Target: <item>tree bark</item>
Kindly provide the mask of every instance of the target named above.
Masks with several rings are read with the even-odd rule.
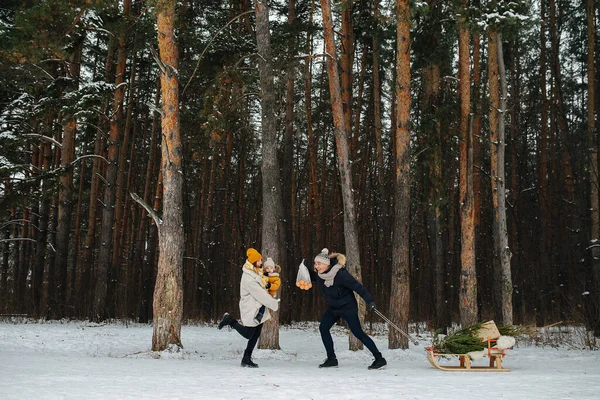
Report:
[[[132,134],[133,129],[132,126],[133,109],[136,101],[134,93],[135,91],[135,86],[137,58],[134,52],[132,59],[126,98],[127,104],[125,116],[125,122],[123,130],[123,140],[119,147],[119,154],[116,185],[115,189],[114,226],[112,246],[112,254],[111,265],[115,275],[113,281],[116,281],[118,287],[121,285],[121,277],[126,266],[121,263],[123,252],[123,237],[125,233],[126,227],[125,221],[127,217],[124,209],[125,195],[129,189],[125,183],[127,164],[127,158],[129,151],[129,142],[133,141]],[[118,294],[120,289],[116,287],[112,291]],[[120,301],[124,300],[123,296],[117,295]],[[132,46],[135,52],[135,38]],[[129,159],[130,167],[134,159]],[[131,197],[126,196],[127,200]]]
[[[285,112],[285,127],[283,151],[283,171],[282,187],[284,220],[289,222],[284,224],[286,241],[283,243],[284,247],[280,250],[282,258],[278,260],[281,265],[287,265],[286,260],[293,256],[291,240],[293,236],[294,207],[292,205],[295,201],[293,182],[297,179],[294,175],[294,103],[295,97],[294,84],[296,76],[296,63],[293,62],[296,49],[296,40],[292,39],[288,45],[288,60],[289,64],[286,70],[286,89]],[[295,0],[290,0],[288,6],[288,23],[291,27],[295,20]]]
[[[94,300],[91,318],[96,321],[105,320],[109,315],[109,310],[107,302],[107,293],[110,275],[113,229],[114,220],[115,190],[117,180],[121,125],[123,120],[123,103],[125,92],[125,76],[127,52],[126,46],[127,42],[127,31],[123,25],[119,38],[117,62],[115,77],[115,92],[113,102],[112,117],[110,121],[110,133],[107,159],[109,163],[107,173],[104,197],[104,208],[102,214],[102,222],[100,248],[96,266]],[[131,7],[131,0],[123,0],[123,23],[128,19]]]
[[[459,299],[460,321],[462,326],[468,326],[476,323],[478,318],[477,293],[477,283],[475,250],[473,176],[472,134],[469,122],[471,101],[470,90],[470,79],[469,40],[470,32],[467,22],[466,13],[468,5],[468,0],[462,0],[460,5],[458,21],[459,25],[459,68],[460,130],[460,145],[459,192],[461,239],[461,266]]]
[[[353,4],[353,0],[341,0],[341,43],[340,56],[341,78],[341,89],[342,105],[345,127],[348,137],[351,137],[352,123],[352,107],[353,103],[352,80],[354,48],[353,23],[353,12],[352,8]]]
[[[317,236],[322,232],[320,208],[320,200],[317,170],[318,142],[313,129],[312,110],[312,81],[313,67],[312,56],[306,59],[304,76],[305,82],[304,92],[306,120],[308,144],[308,174],[307,199],[306,216],[307,220],[306,227],[307,229],[314,226]],[[309,30],[306,45],[306,53],[311,55],[313,51],[313,36]],[[315,250],[312,246],[312,241],[306,243],[304,247],[308,254],[314,254]],[[312,0],[311,9],[309,17],[309,23],[312,24],[314,11],[314,0]],[[308,235],[303,235],[308,239]]]
[[[591,230],[590,234],[591,240],[591,249],[593,280],[593,287],[596,288],[594,305],[596,309],[592,310],[593,314],[591,323],[594,330],[595,335],[600,335],[600,234],[599,183],[598,176],[600,172],[598,166],[598,140],[595,122],[595,83],[594,48],[595,30],[594,23],[595,9],[593,0],[587,0],[587,5],[586,9],[587,15],[587,76],[588,82],[587,87],[588,91],[587,108],[587,130],[589,146],[590,199],[591,223]]]
[[[147,322],[149,315],[149,303],[151,299],[151,292],[147,289],[150,285],[149,280],[153,278],[148,265],[148,260],[144,260],[145,246],[148,235],[149,216],[144,208],[140,207],[139,215],[140,227],[137,234],[136,242],[133,259],[133,267],[139,277],[131,283],[138,282],[139,289],[137,301],[138,307],[138,315],[140,322]],[[153,177],[156,173],[155,165],[159,149],[158,143],[159,135],[159,123],[160,115],[157,111],[153,112],[152,125],[150,134],[149,157],[145,174],[143,199],[146,204],[151,204],[151,196],[153,185]],[[160,79],[158,79],[156,96],[154,101],[155,109],[160,108]],[[148,243],[149,247],[153,244]],[[158,210],[157,206],[154,210]]]
[[[411,100],[410,89],[410,35],[411,9],[409,0],[396,0],[397,51],[396,66],[396,80],[397,124],[395,128],[395,214],[393,234],[392,265],[390,304],[390,319],[402,329],[407,332],[410,306],[410,184],[410,169],[411,153],[409,125],[410,121],[410,104]],[[408,339],[390,328],[388,338],[388,348],[393,349],[400,348],[404,349],[408,348]]]
[[[522,172],[521,165],[519,161],[519,154],[526,145],[526,141],[521,141],[519,133],[520,122],[520,107],[515,107],[514,105],[523,103],[521,96],[521,64],[519,52],[520,48],[519,43],[520,39],[516,38],[510,42],[509,48],[511,77],[510,97],[513,105],[510,110],[510,120],[509,137],[506,142],[510,151],[510,157],[507,165],[510,166],[510,189],[506,199],[508,205],[507,209],[508,231],[508,244],[516,257],[511,259],[515,277],[522,276],[526,279],[519,279],[532,281],[532,278],[525,278],[530,269],[524,269],[523,251],[525,247],[524,234],[522,239],[521,231],[519,222],[522,218],[519,205],[519,198],[521,182],[521,177],[527,175]],[[520,299],[519,303],[521,312],[518,320],[522,322],[525,314],[525,295],[528,290],[523,287],[518,291]],[[519,281],[518,286],[523,286]]]
[[[498,205],[497,211],[498,247],[497,249],[499,257],[501,292],[500,290],[501,304],[500,324],[513,325],[513,302],[512,297],[513,291],[513,287],[510,261],[512,256],[508,241],[507,217],[506,208],[506,185],[505,162],[506,137],[505,130],[505,120],[504,116],[507,109],[507,89],[506,74],[503,53],[502,34],[497,32],[498,70],[501,87],[500,96],[499,121],[498,119],[497,178],[498,183],[497,187]]]
[[[259,67],[261,94],[262,157],[261,171],[262,175],[262,253],[264,257],[271,257],[277,262],[281,262],[281,243],[286,242],[281,240],[285,235],[282,223],[283,218],[281,194],[281,185],[279,164],[277,156],[277,140],[275,106],[274,77],[273,72],[269,26],[269,8],[266,0],[256,0],[255,4],[256,16],[256,33],[259,58]],[[279,311],[271,312],[272,318],[264,325],[260,339],[259,348],[280,349],[279,342]],[[280,286],[279,293],[281,293],[282,286]]]
[[[47,239],[47,244],[50,249],[45,255],[43,262],[43,270],[42,287],[40,311],[40,317],[45,319],[52,315],[54,294],[56,289],[55,266],[54,260],[56,255],[55,249],[56,247],[56,232],[58,204],[58,198],[55,196],[49,196],[49,206],[48,225],[47,230],[48,234]],[[53,115],[53,119],[49,121],[50,127],[53,127],[57,131],[52,133],[56,142],[62,142],[62,124],[59,116]],[[55,151],[50,153],[49,157],[53,160],[49,163],[51,167],[59,165],[61,152],[59,148],[55,148]],[[52,182],[49,182],[48,188],[52,190]],[[18,282],[16,276],[13,281],[14,283]],[[14,263],[18,266],[18,258]]]
[[[551,263],[550,250],[552,233],[550,221],[551,215],[549,199],[550,194],[549,181],[548,156],[549,145],[548,124],[548,107],[547,82],[546,75],[547,71],[546,60],[546,1],[542,1],[540,12],[540,98],[541,105],[540,116],[539,155],[538,184],[539,188],[538,199],[540,209],[539,214],[540,221],[538,227],[540,233],[538,241],[539,256],[538,267],[538,275],[540,279],[538,286],[537,307],[539,310],[537,322],[542,325],[546,322],[544,319],[547,314],[547,304],[549,291]]]
[[[8,312],[9,296],[9,282],[8,278],[9,272],[10,242],[11,225],[7,224],[3,231],[3,236],[4,242],[2,245],[2,258],[0,266],[0,313],[4,314]],[[3,189],[5,196],[9,197],[12,191],[10,179],[4,177],[3,182]]]
[[[94,157],[92,165],[89,201],[89,207],[87,229],[83,252],[81,258],[76,265],[76,284],[75,295],[79,303],[76,307],[77,315],[81,316],[86,315],[90,312],[89,304],[92,299],[93,289],[92,271],[94,266],[93,253],[95,246],[99,191],[101,171],[105,168],[101,163],[105,161],[98,157]],[[105,116],[108,112],[109,103],[107,98],[103,104],[102,115],[98,119],[94,149],[94,155],[101,156],[105,153],[104,144],[104,131],[108,126]],[[111,70],[117,41],[111,37],[108,46],[105,67],[105,81],[109,80]]]
[[[487,33],[488,37],[488,73],[489,95],[489,110],[490,164],[490,174],[492,205],[492,235],[493,239],[492,252],[492,267],[494,302],[495,315],[499,317],[501,312],[500,281],[501,277],[499,273],[500,271],[498,248],[499,239],[498,234],[498,147],[499,92],[498,71],[497,33],[495,27],[490,26]]]
[[[387,186],[385,180],[384,154],[382,142],[382,94],[380,77],[379,44],[377,32],[373,33],[373,101],[374,127],[376,147],[376,171],[378,194],[376,203],[378,212],[377,233],[377,248],[376,261],[377,265],[383,265],[389,256],[389,240],[387,240],[390,227],[389,222],[389,212],[387,200]],[[374,0],[373,9],[373,17],[376,23],[380,24],[379,0]]]
[[[67,277],[68,255],[69,249],[73,194],[74,190],[73,181],[73,168],[72,164],[75,154],[75,139],[77,128],[77,121],[73,113],[63,117],[63,136],[61,152],[61,167],[63,171],[59,177],[58,212],[58,219],[56,243],[55,269],[58,273],[57,288],[54,301],[55,305],[52,316],[55,318],[64,316],[64,308],[68,284]],[[80,37],[74,45],[74,51],[70,58],[68,69],[65,73],[72,82],[69,86],[70,91],[77,90],[80,72],[81,55],[83,50],[84,37]]]
[[[325,46],[326,50],[326,65],[329,78],[329,86],[336,144],[336,152],[342,193],[344,221],[344,236],[348,270],[357,280],[361,281],[360,251],[356,223],[356,216],[352,183],[352,175],[350,166],[348,140],[348,132],[344,114],[339,75],[337,67],[337,55],[335,44],[330,0],[321,0]],[[362,347],[362,343],[350,336],[350,350],[356,350]],[[365,311],[365,305],[363,300],[359,298],[359,318],[363,323]]]
[[[157,5],[157,24],[161,69],[162,115],[162,158],[161,167],[163,178],[163,221],[159,229],[159,261],[153,303],[153,326],[152,351],[161,351],[172,345],[181,346],[181,326],[183,311],[183,260],[184,238],[182,215],[182,187],[183,183],[182,162],[182,146],[180,133],[179,112],[178,54],[175,36],[176,0],[161,0]]]
[[[44,312],[43,306],[43,284],[46,254],[50,211],[50,183],[49,179],[42,179],[41,186],[41,193],[39,204],[38,233],[36,239],[36,245],[35,258],[33,267],[31,287],[33,303],[33,313],[34,317],[41,317]],[[50,169],[52,152],[50,143],[42,143],[40,153],[40,173],[43,174]],[[49,116],[47,121],[52,121],[53,117]]]

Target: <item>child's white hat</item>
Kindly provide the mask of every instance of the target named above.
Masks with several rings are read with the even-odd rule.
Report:
[[[270,267],[274,268],[275,266],[275,264],[272,258],[268,256],[264,264],[265,267]]]

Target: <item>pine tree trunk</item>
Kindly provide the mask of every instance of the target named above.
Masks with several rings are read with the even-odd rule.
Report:
[[[591,240],[591,249],[593,280],[593,287],[600,288],[600,234],[599,183],[598,175],[600,173],[598,165],[598,137],[595,122],[595,95],[594,80],[595,76],[594,55],[594,48],[595,30],[594,23],[595,9],[593,0],[587,0],[587,48],[588,52],[587,65],[588,90],[587,109],[587,128],[589,147],[590,198],[591,224],[591,230],[590,234]],[[592,314],[591,323],[595,336],[600,336],[600,290],[596,289],[594,298],[595,311],[592,307]]]
[[[175,33],[176,0],[165,0],[158,3],[157,21],[159,52],[163,70],[161,74],[162,109],[162,158],[161,167],[163,178],[163,221],[159,229],[159,261],[153,303],[153,326],[152,351],[161,351],[172,345],[181,346],[181,326],[183,311],[183,260],[184,238],[182,215],[182,188],[183,184],[182,161],[182,147],[179,120],[178,55]]]
[[[436,58],[432,58],[422,70],[424,85],[424,94],[422,104],[422,120],[431,121],[424,124],[424,135],[420,135],[421,146],[429,146],[431,154],[428,159],[417,163],[429,176],[429,182],[423,179],[423,195],[427,200],[428,204],[423,206],[426,217],[426,227],[423,231],[425,236],[424,240],[428,245],[429,264],[433,267],[431,277],[434,284],[432,315],[426,314],[428,320],[435,315],[434,326],[438,328],[444,328],[450,326],[450,314],[446,305],[448,282],[444,260],[443,225],[442,205],[440,199],[445,197],[442,174],[442,164],[443,160],[442,123],[443,118],[440,112],[441,96],[440,91],[442,82],[441,77],[442,63]],[[428,51],[434,53],[440,52],[441,30],[441,3],[431,0],[427,2],[430,8],[429,16],[431,29],[424,33],[426,41],[429,45]],[[432,284],[427,279],[418,286],[427,288]]]
[[[349,153],[348,133],[343,106],[339,75],[337,67],[337,54],[335,46],[330,0],[321,0],[325,44],[327,56],[326,62],[328,75],[336,145],[336,153],[341,184],[341,193],[343,201],[344,227],[344,236],[348,270],[357,280],[361,280],[360,252],[356,222],[356,217]],[[355,350],[362,348],[362,344],[351,335],[350,340],[350,349]],[[362,323],[364,319],[365,309],[364,301],[360,298],[358,315]]]
[[[306,60],[304,77],[305,81],[304,94],[307,136],[308,140],[308,174],[307,191],[306,228],[314,226],[316,232],[322,231],[320,213],[320,200],[317,173],[317,168],[318,142],[313,130],[312,109],[312,84],[313,66],[312,57],[308,57]],[[310,31],[307,33],[306,54],[312,54],[313,50],[313,37]],[[311,242],[304,244],[303,248],[310,254],[315,253]],[[309,23],[312,24],[314,9],[314,0],[313,1],[309,17]],[[303,235],[308,239],[308,235]]]
[[[498,195],[497,222],[498,252],[500,265],[501,289],[500,295],[501,301],[501,305],[500,324],[513,325],[513,302],[512,298],[513,290],[511,267],[510,261],[512,256],[508,241],[507,217],[506,208],[506,188],[505,157],[506,141],[504,116],[507,109],[506,103],[507,93],[506,73],[504,63],[502,37],[501,33],[497,33],[498,71],[501,87],[500,95],[498,128],[497,169],[497,197]]]
[[[0,313],[4,314],[8,312],[8,282],[9,266],[10,244],[9,240],[10,238],[10,224],[3,231],[3,238],[4,242],[2,245],[2,257],[0,267]],[[9,184],[5,184],[4,188],[4,192],[7,196],[9,193],[7,186]],[[6,182],[10,181],[7,178],[5,181]]]
[[[470,92],[469,28],[466,23],[466,11],[468,4],[468,0],[463,0],[460,6],[459,15],[459,65],[460,133],[460,175],[459,180],[460,192],[459,196],[461,231],[461,264],[459,300],[460,320],[462,326],[468,326],[476,323],[478,318],[477,293],[477,283],[475,250],[473,176],[472,135],[469,119],[471,103]]]
[[[145,252],[144,262],[142,268],[142,275],[141,279],[142,285],[142,294],[140,306],[140,322],[144,323],[148,322],[154,313],[153,308],[153,294],[155,289],[156,279],[156,259],[158,236],[158,227],[153,219],[149,228],[148,243]],[[159,170],[155,191],[153,206],[153,210],[157,213],[160,208],[163,194],[163,175],[161,170]]]
[[[132,283],[138,282],[138,295],[135,299],[138,305],[138,317],[140,322],[147,322],[149,315],[149,304],[146,296],[148,281],[152,274],[148,273],[147,263],[144,259],[145,250],[144,249],[148,235],[149,216],[144,208],[140,207],[139,215],[140,225],[137,236],[132,265],[137,274],[137,279],[132,280]],[[158,144],[159,134],[159,122],[160,114],[154,111],[151,132],[151,136],[149,148],[149,157],[145,173],[143,200],[147,204],[151,204],[151,197],[153,181],[152,177],[156,175],[156,170],[155,166],[159,148]],[[160,78],[157,85],[157,90],[154,105],[157,110],[160,105]]]
[[[376,259],[377,265],[382,265],[387,261],[388,257],[389,241],[386,240],[390,227],[388,223],[389,219],[389,213],[387,201],[387,187],[385,179],[384,152],[382,142],[382,113],[381,88],[379,54],[379,44],[377,34],[373,34],[373,94],[374,102],[373,107],[374,127],[376,147],[376,163],[377,167],[376,171],[378,194],[376,203],[378,212],[377,225],[377,250]],[[375,0],[373,6],[373,18],[378,24],[380,21],[379,4],[379,0]]]
[[[101,321],[109,317],[109,305],[107,301],[108,287],[110,278],[113,231],[116,188],[118,169],[118,161],[120,145],[121,127],[123,120],[123,102],[125,94],[125,76],[127,52],[126,46],[127,42],[127,32],[124,25],[119,36],[117,63],[115,75],[115,92],[113,102],[112,117],[110,121],[110,133],[107,159],[109,163],[107,173],[104,197],[104,208],[102,214],[102,222],[100,248],[96,267],[94,300],[91,318],[96,321]],[[131,7],[131,0],[123,0],[123,24],[127,20]]]
[[[295,199],[293,195],[293,183],[296,179],[294,175],[294,103],[295,97],[294,88],[294,84],[296,77],[296,63],[292,62],[296,49],[296,42],[293,38],[288,45],[288,59],[289,65],[286,72],[285,126],[283,153],[283,171],[282,187],[284,220],[289,222],[284,224],[286,241],[281,249],[281,259],[277,261],[282,265],[287,265],[286,260],[292,259],[293,254],[290,240],[293,236],[293,220],[294,208],[292,205]],[[295,21],[295,0],[290,0],[288,6],[288,17],[287,24],[292,25]]]
[[[3,231],[2,258],[0,266],[0,314],[8,313],[9,309],[8,305],[9,303],[9,279],[8,281],[9,271],[10,243],[11,225],[7,224]],[[6,178],[3,181],[4,187],[3,189],[5,196],[10,197],[12,192],[10,179]]]
[[[498,153],[499,141],[498,136],[499,102],[498,60],[497,41],[497,33],[495,27],[489,26],[488,31],[488,73],[490,106],[489,107],[490,153],[490,172],[492,207],[492,235],[493,239],[492,264],[492,268],[494,303],[494,313],[498,318],[501,314],[501,286],[500,263],[498,251],[499,247],[498,208]]]
[[[89,202],[89,207],[87,229],[83,253],[81,259],[76,266],[77,270],[76,287],[76,298],[80,299],[78,307],[76,309],[76,314],[80,316],[87,315],[91,312],[89,304],[92,299],[90,292],[93,294],[92,275],[93,277],[92,269],[94,265],[93,252],[95,248],[97,211],[99,192],[99,177],[103,168],[102,159],[98,157],[94,157],[92,166]],[[98,128],[96,132],[94,151],[94,155],[101,156],[104,154],[104,130],[108,126],[106,118],[100,116],[98,122]],[[108,46],[105,67],[105,80],[108,81],[113,62],[113,58],[116,46],[116,40],[111,38]],[[108,100],[105,100],[102,115],[108,114]]]
[[[42,302],[43,296],[43,284],[49,221],[50,207],[50,200],[49,196],[50,190],[50,183],[48,179],[43,179],[41,185],[41,193],[39,210],[38,229],[38,233],[36,239],[36,249],[32,275],[32,294],[34,311],[33,316],[37,318],[41,317],[43,313],[43,306]],[[41,145],[40,155],[41,159],[40,171],[42,175],[50,169],[51,151],[50,144],[43,142]],[[51,121],[53,117],[47,119]]]
[[[473,158],[473,182],[474,204],[474,220],[476,240],[475,248],[479,248],[479,236],[481,221],[481,191],[482,175],[480,171],[482,166],[481,147],[482,118],[481,85],[481,35],[477,32],[473,34],[473,54],[472,105],[472,136]]]
[[[113,280],[117,284],[111,292],[116,294],[120,293],[122,282],[121,278],[126,272],[122,270],[127,268],[121,262],[123,254],[123,237],[125,233],[127,213],[124,207],[125,200],[124,195],[129,189],[125,183],[127,165],[131,166],[134,161],[130,158],[127,164],[127,158],[129,154],[129,142],[133,141],[132,134],[132,117],[134,105],[136,101],[134,93],[135,88],[136,68],[137,59],[134,53],[131,64],[126,101],[127,105],[125,116],[125,122],[123,130],[123,140],[119,147],[119,153],[117,179],[115,190],[114,225],[112,247],[112,256],[111,263],[114,274]],[[123,296],[117,295],[115,301],[118,302],[126,299]],[[134,38],[133,48],[135,49],[135,40]],[[131,198],[127,195],[127,199]]]
[[[392,267],[390,303],[390,319],[406,332],[408,332],[408,321],[410,306],[410,204],[410,170],[411,152],[409,127],[410,119],[410,104],[411,100],[410,91],[410,35],[411,9],[409,0],[396,0],[397,51],[396,66],[396,99],[397,103],[395,133],[395,215],[393,232]],[[398,333],[394,330],[390,329],[388,337],[388,345],[389,349],[408,348],[408,339]]]
[[[281,255],[280,251],[282,239],[285,235],[282,224],[283,217],[282,210],[280,170],[277,155],[277,135],[276,128],[274,80],[273,72],[269,26],[269,9],[266,0],[256,0],[255,4],[256,14],[256,34],[259,57],[259,65],[261,96],[262,153],[262,210],[263,214],[262,223],[262,253],[264,257],[271,257],[277,262],[281,262]],[[272,318],[264,325],[260,339],[259,348],[280,349],[279,342],[279,311],[271,313]]]
[[[280,250],[279,265],[294,265],[295,261],[294,253],[294,229],[298,224],[296,208],[296,196],[297,174],[294,165],[295,161],[294,142],[294,112],[296,70],[297,64],[293,62],[298,44],[296,39],[292,39],[288,45],[288,59],[290,63],[287,69],[286,85],[284,151],[282,184],[283,188],[283,219],[288,222],[283,224],[284,228],[285,242],[281,241],[283,246]],[[287,304],[280,311],[280,322],[290,323],[292,310],[290,299],[292,284],[287,273],[280,293],[281,305]],[[291,26],[295,21],[295,0],[290,0],[288,6],[288,18],[287,23]]]
[[[352,79],[354,47],[353,26],[353,0],[341,0],[340,4],[341,8],[341,44],[340,53],[341,81],[341,89],[342,105],[345,127],[348,137],[351,137],[352,121],[352,106],[353,102]]]
[[[41,317],[45,319],[52,315],[54,306],[53,301],[56,287],[55,266],[54,260],[56,255],[56,232],[58,204],[58,198],[54,196],[49,199],[50,203],[49,209],[48,228],[48,237],[47,244],[51,250],[47,252],[44,261],[42,285]],[[52,120],[50,126],[55,126],[54,139],[60,143],[62,140],[62,123],[60,117],[56,118]],[[49,155],[52,160],[50,164],[51,168],[59,165],[61,152],[59,148],[55,148],[54,152]],[[49,188],[52,188],[52,183],[50,183]],[[18,259],[15,264],[18,265]],[[13,282],[17,282],[16,278]]]
[[[548,107],[547,84],[546,75],[547,71],[546,62],[546,1],[541,1],[540,19],[541,23],[540,32],[540,101],[541,105],[540,116],[539,158],[538,181],[539,191],[538,196],[539,208],[539,223],[538,227],[539,231],[538,248],[539,249],[538,270],[539,281],[538,288],[537,307],[539,311],[537,320],[540,325],[543,325],[548,311],[547,307],[550,279],[551,259],[550,255],[551,233],[549,198],[550,193],[549,182],[548,156],[549,144],[548,119]]]
[[[118,278],[116,291],[117,297],[116,302],[116,315],[122,318],[128,318],[131,307],[135,302],[129,301],[135,297],[128,296],[135,291],[130,288],[132,282],[138,282],[133,280],[134,271],[133,256],[133,248],[136,226],[139,222],[131,205],[131,196],[127,195],[134,189],[135,172],[137,169],[137,155],[140,147],[135,143],[137,138],[138,130],[138,123],[136,117],[136,122],[133,124],[131,136],[132,143],[129,156],[129,165],[127,173],[127,182],[125,186],[124,194],[123,217],[123,221],[119,248],[120,248],[119,256],[115,261],[113,257],[113,265],[117,265]],[[136,95],[133,103],[137,104],[138,100]]]
[[[64,307],[66,299],[68,254],[70,245],[70,234],[73,194],[74,190],[73,181],[73,168],[72,164],[75,154],[75,139],[77,128],[77,122],[74,115],[70,114],[62,118],[64,124],[60,166],[64,170],[59,179],[58,210],[58,221],[56,237],[56,245],[55,269],[58,273],[58,279],[54,302],[55,306],[52,316],[55,318],[64,316],[65,311]],[[73,82],[73,86],[70,85],[69,90],[73,91],[77,90],[80,72],[81,55],[83,50],[83,37],[74,45],[74,51],[71,57],[69,70],[65,72]]]
[[[559,265],[571,264],[576,265],[584,256],[584,249],[583,244],[586,237],[580,219],[582,201],[579,199],[585,196],[576,196],[576,180],[574,164],[569,144],[572,140],[568,118],[568,111],[565,104],[561,70],[562,66],[560,61],[561,35],[559,31],[560,19],[556,17],[557,9],[555,0],[549,0],[550,11],[551,64],[553,112],[552,116],[557,125],[557,137],[560,156],[560,164],[557,169],[564,185],[564,191],[560,195],[565,197],[567,201],[562,201],[559,210],[563,232],[559,240],[560,256],[563,260]],[[559,285],[563,285],[563,294],[556,296],[554,303],[559,311],[567,306],[567,297],[573,296],[569,291],[574,289],[574,276],[576,268],[565,268],[557,267],[556,272],[559,281],[555,281]]]
[[[507,208],[507,216],[509,228],[508,233],[508,244],[510,248],[515,256],[512,260],[512,270],[515,271],[515,277],[526,275],[525,270],[522,274],[524,264],[523,259],[523,249],[525,240],[521,239],[519,222],[522,218],[519,205],[520,184],[521,176],[527,175],[522,172],[519,161],[519,152],[526,146],[524,141],[521,146],[519,131],[520,119],[520,108],[513,105],[522,103],[520,96],[521,90],[520,58],[519,53],[520,50],[518,38],[510,42],[511,95],[511,99],[513,106],[510,107],[510,119],[509,138],[506,145],[510,145],[510,161],[508,164],[510,167],[510,186],[509,195],[510,200],[506,199],[510,208]],[[521,299],[525,294],[525,290],[519,290]],[[524,286],[519,282],[515,282],[515,286]],[[523,321],[522,314],[520,321]]]
[[[351,138],[351,148],[350,148],[352,159],[358,159],[359,142],[360,132],[360,126],[362,111],[365,76],[367,68],[368,49],[367,42],[363,46],[363,51],[361,57],[359,75],[357,89],[357,98],[354,113],[354,124],[353,129],[349,131],[349,135]],[[359,165],[357,164],[353,166],[353,176],[359,169]]]
[[[80,255],[81,233],[83,201],[83,194],[85,185],[88,181],[86,176],[88,167],[87,163],[84,159],[80,164],[79,173],[78,186],[77,203],[75,211],[74,236],[73,252],[69,260],[69,284],[67,290],[67,304],[69,308],[69,312],[67,316],[74,317],[79,317],[78,310],[78,305],[81,301],[80,297],[76,297],[76,286],[78,279],[79,270],[77,267]],[[88,151],[88,144],[84,148],[83,154],[87,155]]]

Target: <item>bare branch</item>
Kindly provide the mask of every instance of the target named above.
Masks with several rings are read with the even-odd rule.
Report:
[[[31,222],[30,220],[22,219],[17,219],[13,220],[10,220],[5,222],[0,225],[0,231],[9,225],[14,224],[18,224],[22,226],[24,223],[28,223],[31,224]],[[31,226],[32,226],[39,231],[40,230],[37,226],[32,224]]]
[[[36,240],[29,238],[11,238],[9,239],[0,239],[0,242],[4,242],[19,241],[30,241],[36,243]]]
[[[158,214],[147,204],[144,201],[140,196],[133,192],[129,192],[133,200],[140,204],[148,213],[153,219],[156,225],[160,232],[160,227],[162,223],[162,221]]]
[[[152,46],[150,47],[150,51],[154,59],[158,66],[158,67],[162,74],[166,74],[167,72],[167,67],[161,60],[159,56]]]
[[[38,138],[43,141],[49,142],[55,144],[57,147],[62,148],[62,144],[54,139],[48,136],[43,135],[39,134],[31,133],[29,134],[24,134],[23,136],[33,137]]]
[[[91,154],[89,155],[85,155],[81,156],[72,162],[71,161],[71,165],[72,165],[78,162],[83,159],[87,158],[91,158],[94,157],[99,158],[103,160],[108,164],[109,164],[109,161],[104,157],[99,155]]]
[[[160,109],[156,107],[152,104],[148,103],[144,103],[148,106],[149,110],[157,113],[163,117],[164,117],[164,112]]]

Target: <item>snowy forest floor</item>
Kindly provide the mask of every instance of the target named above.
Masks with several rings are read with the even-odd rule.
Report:
[[[218,330],[215,325],[183,325],[182,340],[184,347],[180,352],[151,352],[152,325],[115,323],[99,325],[83,321],[41,323],[29,321],[0,322],[0,399],[314,399],[465,399],[472,398],[515,399],[597,399],[600,392],[600,351],[582,350],[576,339],[564,341],[571,345],[541,346],[519,341],[504,361],[503,365],[513,371],[506,373],[488,373],[446,372],[435,369],[427,362],[424,347],[432,342],[429,335],[418,335],[420,346],[412,346],[407,350],[387,350],[387,333],[382,325],[377,327],[374,339],[389,364],[384,370],[366,370],[372,359],[368,350],[353,352],[348,350],[346,330],[340,326],[334,327],[334,339],[340,364],[338,369],[320,369],[316,367],[325,357],[317,323],[304,323],[280,328],[280,351],[256,349],[252,358],[261,366],[257,369],[240,368],[240,362],[246,341],[234,331]],[[472,365],[488,363],[486,358]],[[448,359],[445,364],[457,363]]]

